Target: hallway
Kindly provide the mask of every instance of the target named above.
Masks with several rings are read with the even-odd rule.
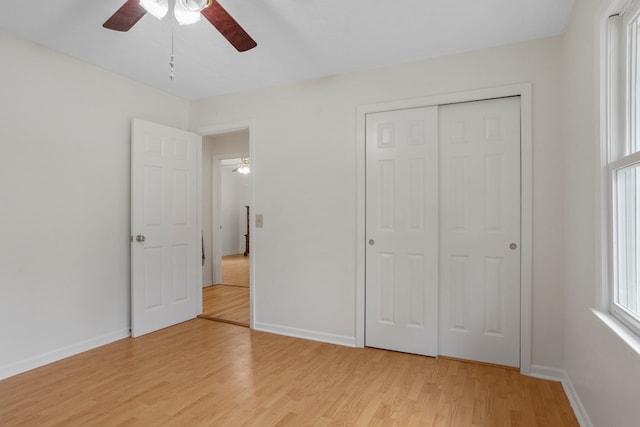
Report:
[[[250,321],[249,273],[250,269],[250,259],[240,254],[236,255],[231,255],[222,257],[222,284],[214,285],[203,288],[203,310],[202,314],[198,316],[200,318],[249,327]]]

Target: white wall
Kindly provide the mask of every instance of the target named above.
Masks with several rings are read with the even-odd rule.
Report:
[[[264,228],[255,230],[253,262],[255,277],[255,320],[258,327],[343,342],[352,342],[355,336],[356,178],[356,106],[363,104],[526,82],[533,82],[534,148],[534,181],[533,364],[561,368],[563,335],[562,238],[563,221],[558,212],[562,204],[560,126],[560,59],[561,38],[543,40],[352,74],[330,77],[284,86],[252,91],[198,101],[192,104],[191,125],[193,129],[251,120],[255,125],[253,162],[255,177],[255,213],[264,215]]]
[[[2,58],[0,69],[0,290],[0,378],[79,350],[127,335],[129,327],[129,257],[130,119],[136,117],[184,128],[188,125],[189,104],[182,100],[30,43],[0,33],[0,50]]]
[[[565,172],[561,180],[565,183],[565,228],[563,232],[565,245],[565,369],[594,426],[632,427],[638,425],[640,418],[638,399],[640,395],[640,358],[634,354],[600,323],[589,309],[597,305],[596,298],[600,289],[597,266],[600,261],[596,249],[599,226],[597,213],[597,157],[599,149],[598,73],[598,20],[606,16],[605,10],[612,1],[582,0],[576,2],[570,26],[565,36],[563,50],[564,55],[563,138],[565,149],[563,164]]]
[[[213,213],[213,201],[212,196],[215,196],[217,189],[216,181],[218,174],[218,169],[212,170],[212,164],[215,156],[221,157],[230,157],[240,154],[249,155],[249,130],[245,130],[214,135],[203,136],[202,185],[203,230],[205,253],[206,259],[203,269],[203,286],[209,285],[214,283],[216,275],[213,266],[213,262],[215,254],[215,245],[213,245],[213,236],[217,234],[216,230],[213,230],[212,225],[213,221],[217,221]]]

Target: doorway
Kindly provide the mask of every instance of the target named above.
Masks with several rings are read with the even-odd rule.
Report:
[[[406,331],[409,335],[417,333],[431,342],[431,350],[420,354],[445,355],[519,367],[523,374],[530,370],[531,246],[531,102],[530,85],[517,85],[463,93],[359,107],[358,148],[362,161],[358,163],[359,218],[367,218],[358,225],[358,294],[359,308],[356,338],[359,345],[385,346],[370,342],[371,318],[375,318],[383,328],[390,328],[401,312],[408,319]],[[425,106],[446,110],[458,103],[479,106],[486,100],[514,96],[518,106],[511,111],[515,121],[511,129],[516,134],[518,151],[508,163],[502,163],[492,153],[481,161],[480,171],[487,167],[488,175],[473,177],[470,169],[464,172],[465,155],[442,148],[443,128],[454,131],[454,140],[465,131],[465,117],[454,117],[444,126],[441,120],[442,114],[438,110],[436,123],[425,114],[422,118],[408,118],[405,125],[394,124],[394,118],[384,117],[385,112],[398,114]],[[500,215],[517,212],[516,221],[522,230],[510,232],[505,253],[498,255],[481,255],[477,258],[485,263],[473,261],[474,271],[466,271],[462,248],[449,248],[457,237],[443,232],[443,222],[464,219],[460,210],[442,211],[444,205],[460,207],[463,198],[451,197],[469,191],[475,195],[483,192],[497,203],[470,207],[481,216],[492,217],[493,223],[484,231],[494,232],[497,224],[497,205],[503,206],[495,192],[495,188],[522,190],[510,195],[516,202],[511,210],[501,211]],[[373,211],[382,220],[379,225],[399,225],[399,220],[405,221],[404,227],[413,233],[427,231],[428,225],[433,225],[434,205],[438,210],[436,214],[438,251],[435,257],[428,256],[430,248],[404,248],[404,253],[382,247],[393,233],[391,227],[374,229],[369,222],[370,207],[367,199],[376,182],[380,185],[378,193],[387,203],[378,204]],[[437,128],[437,178],[433,180],[432,151],[425,156],[410,152],[404,164],[394,163],[393,159],[380,158],[378,175],[370,181],[369,147],[371,137],[375,135],[375,147],[384,150],[397,138],[405,138],[411,150],[434,139],[429,127],[418,124],[424,118]],[[478,334],[469,333],[469,328],[479,328],[480,336],[499,340],[505,334],[518,337],[509,345],[511,359],[491,361],[477,355],[467,356],[457,354],[451,350],[460,344],[446,339],[444,329],[452,320],[460,335],[471,336],[470,347],[477,347]],[[480,133],[489,140],[498,138],[503,129],[492,111],[479,117],[486,125]],[[474,295],[462,279],[483,275],[483,293]],[[501,268],[508,257],[522,262],[516,269],[507,268],[511,278],[506,279]],[[513,281],[515,276],[517,292],[509,294],[508,307],[504,304],[507,293],[500,280]],[[513,177],[500,181],[501,172],[514,163],[521,167]],[[427,308],[427,303],[437,301],[440,314],[436,320],[434,340],[433,310]],[[495,316],[476,317],[478,305]],[[483,184],[489,192],[469,188],[467,184]],[[431,287],[418,289],[410,284],[429,282],[431,278]],[[386,284],[378,288],[371,287],[370,278]],[[368,122],[378,113],[382,114],[375,126]],[[513,310],[508,321],[504,323],[504,310]],[[491,237],[486,235],[471,240],[489,242]],[[383,180],[380,174],[394,177],[396,183]],[[396,272],[406,273],[402,287]],[[434,262],[436,266],[437,284],[433,287]],[[399,189],[399,180],[407,182],[406,189]],[[435,190],[429,187],[434,181],[438,183]],[[403,173],[393,173],[394,167]],[[405,306],[397,305],[404,300]]]
[[[229,132],[225,132],[204,136],[203,141],[203,239],[205,251],[203,265],[203,302],[202,313],[199,317],[249,327],[251,323],[251,264],[250,260],[251,248],[251,231],[250,214],[253,201],[253,176],[250,161],[250,128]]]

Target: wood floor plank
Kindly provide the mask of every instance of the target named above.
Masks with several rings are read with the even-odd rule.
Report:
[[[0,381],[0,426],[141,426],[320,426],[324,425],[433,426],[578,426],[560,383],[523,376],[509,369],[367,348],[351,348],[275,335],[221,323],[196,319],[134,339],[127,339]]]
[[[235,255],[231,255],[223,256],[221,260],[221,284],[249,287],[250,283],[250,257],[242,254],[237,254]]]
[[[203,288],[203,313],[197,317],[213,320],[221,321],[248,327],[250,319],[249,308],[249,288],[226,285],[216,285]]]

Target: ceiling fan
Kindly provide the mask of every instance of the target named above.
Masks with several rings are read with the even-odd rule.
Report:
[[[202,14],[240,53],[249,50],[258,45],[225,9],[215,0],[174,0],[174,15],[180,24],[196,23]],[[160,19],[168,12],[170,0],[128,0],[103,24],[103,28],[125,32],[130,29],[148,12]]]
[[[237,166],[230,172],[237,172],[243,175],[249,174],[250,172],[250,165],[249,158],[240,158],[238,163]]]

